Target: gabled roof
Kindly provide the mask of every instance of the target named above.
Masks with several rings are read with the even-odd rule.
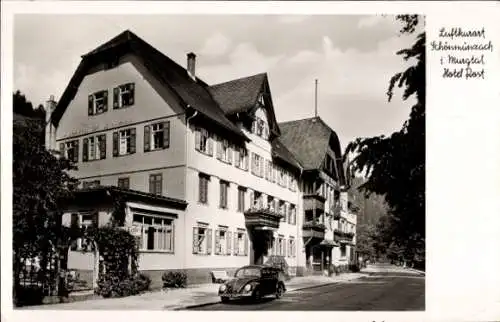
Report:
[[[295,157],[286,147],[280,140],[281,139],[277,138],[272,141],[272,151],[273,157],[276,157],[286,162],[292,166],[299,170],[303,169],[303,166],[301,164]]]
[[[305,170],[313,170],[321,168],[329,146],[331,142],[337,158],[342,156],[339,139],[336,133],[319,117],[315,117],[306,119],[284,122],[279,124],[281,131],[280,140],[286,147],[299,161],[303,166]],[[338,170],[340,170],[341,180],[344,181],[344,175],[343,166],[338,164],[339,160],[337,162]]]
[[[246,138],[239,128],[229,120],[213,98],[209,92],[207,84],[198,79],[195,81],[190,77],[185,69],[150,45],[130,31],[126,30],[109,41],[86,54],[82,56],[82,60],[75,73],[71,79],[58,104],[52,116],[52,122],[57,125],[70,102],[74,97],[79,86],[84,78],[92,67],[110,58],[115,58],[130,53],[138,57],[144,65],[157,79],[174,92],[181,103],[187,108],[189,107],[197,111],[231,132],[243,138]]]
[[[235,113],[244,112],[255,107],[260,93],[263,87],[263,83],[266,78],[266,74],[264,73],[259,74],[234,80],[210,86],[210,91],[213,97],[225,113],[229,115]]]
[[[243,113],[252,111],[258,106],[259,94],[263,93],[267,111],[270,130],[276,137],[280,135],[280,130],[275,116],[273,103],[270,93],[270,88],[266,72],[259,74],[230,81],[210,86],[210,91],[213,97],[217,102],[227,116],[233,115],[237,113]]]

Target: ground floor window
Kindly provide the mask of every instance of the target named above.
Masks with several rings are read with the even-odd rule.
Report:
[[[212,248],[212,229],[208,228],[208,225],[200,225],[197,227],[193,227],[193,254],[202,254],[207,255],[211,254]]]
[[[174,252],[174,222],[173,218],[165,218],[158,216],[135,214],[133,216],[133,225],[139,227],[141,233],[138,239],[139,249],[142,250],[153,250],[170,252]]]
[[[247,233],[242,229],[237,229],[239,230],[235,233],[234,250],[234,254],[237,255],[244,256],[248,255],[248,240]]]
[[[93,213],[77,213],[71,214],[71,226],[81,228],[85,232],[89,227],[97,226],[98,214],[97,212]],[[92,241],[88,239],[84,238],[76,238],[71,244],[70,249],[74,251],[94,251],[94,246]]]
[[[341,255],[341,257],[346,257],[346,245],[341,245],[340,249]]]
[[[218,255],[230,255],[231,253],[231,232],[228,231],[227,227],[220,227],[216,230],[215,237],[215,254]]]
[[[288,257],[296,257],[296,251],[295,238],[291,236],[290,237],[288,241]]]

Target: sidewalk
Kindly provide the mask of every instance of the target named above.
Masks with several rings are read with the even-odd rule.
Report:
[[[177,310],[184,309],[195,306],[200,306],[219,303],[221,299],[216,295],[220,284],[202,284],[200,285],[193,285],[183,289],[163,290],[145,293],[140,295],[122,298],[106,299],[101,298],[77,302],[29,307],[23,308],[29,310],[37,309],[50,310]],[[287,292],[341,282],[345,282],[359,278],[365,274],[360,273],[347,273],[337,276],[330,277],[322,276],[318,276],[296,277],[286,282]]]

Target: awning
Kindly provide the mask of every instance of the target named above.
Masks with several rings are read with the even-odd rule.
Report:
[[[319,245],[324,246],[334,247],[338,247],[339,245],[335,241],[331,240],[324,239]]]

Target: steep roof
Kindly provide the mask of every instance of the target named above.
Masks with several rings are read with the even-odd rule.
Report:
[[[273,157],[276,157],[286,162],[291,165],[297,169],[303,169],[303,166],[287,148],[280,140],[281,139],[277,138],[272,141],[272,149]]]
[[[232,114],[245,111],[254,107],[257,102],[259,93],[260,93],[263,87],[263,83],[266,78],[266,74],[264,73],[259,74],[230,81],[210,86],[210,91],[213,97],[218,103],[219,105],[226,114]]]
[[[280,140],[286,147],[299,161],[303,166],[305,170],[309,170],[320,169],[326,155],[329,146],[332,141],[333,149],[338,159],[342,156],[340,145],[337,134],[319,117],[310,118],[280,123],[281,135]],[[342,181],[344,178],[343,167],[338,165]]]
[[[84,78],[92,67],[102,62],[107,57],[117,57],[129,53],[136,55],[148,70],[166,86],[172,90],[177,94],[178,98],[186,107],[190,107],[202,114],[226,129],[241,137],[246,138],[239,128],[229,120],[209,92],[207,84],[199,79],[195,81],[190,77],[185,69],[150,45],[130,31],[127,30],[83,56],[81,62],[63,94],[52,116],[52,122],[57,125],[70,102],[74,97],[79,86]]]

